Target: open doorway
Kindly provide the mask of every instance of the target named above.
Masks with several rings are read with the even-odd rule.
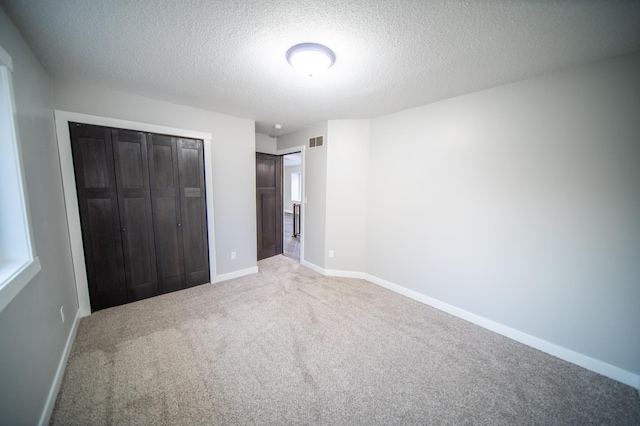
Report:
[[[284,214],[283,229],[283,254],[299,262],[300,258],[301,222],[302,186],[303,188],[302,175],[302,152],[295,152],[283,156],[284,160],[283,175],[283,210]]]

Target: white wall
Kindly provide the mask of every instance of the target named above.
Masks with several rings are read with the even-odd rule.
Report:
[[[368,224],[366,246],[366,272],[451,305],[627,371],[640,375],[640,77],[640,52],[579,68],[496,88],[389,115],[372,120],[369,173]]]
[[[0,424],[37,424],[46,408],[49,394],[64,353],[67,340],[73,335],[75,314],[78,310],[67,227],[53,115],[53,102],[50,79],[16,28],[0,9],[0,44],[12,58],[14,66],[13,79],[17,121],[35,249],[43,268],[0,314],[0,380],[2,392],[0,399]],[[65,308],[66,322],[61,321],[60,306]]]
[[[284,211],[289,213],[293,213],[293,202],[291,196],[291,173],[302,173],[302,166],[289,166],[284,168],[284,198]],[[294,202],[300,204],[300,201]]]
[[[308,138],[324,135],[324,146],[305,150],[305,158],[303,183],[306,202],[303,207],[303,216],[302,221],[303,231],[304,257],[301,262],[307,262],[320,268],[324,268],[325,240],[327,160],[327,147],[330,142],[327,136],[327,122],[322,122],[306,128],[278,137],[277,144],[278,150],[308,145]]]
[[[326,239],[325,268],[330,270],[351,271],[364,271],[368,191],[370,120],[329,120],[328,125],[328,138],[331,142],[327,147],[327,166]],[[329,258],[328,254],[331,249],[334,253],[334,258]]]
[[[218,276],[256,267],[255,174],[255,125],[253,121],[134,95],[118,92],[103,88],[62,81],[54,81],[55,108],[60,110],[210,133],[212,137],[213,188],[214,198],[216,267]],[[230,260],[230,252],[237,252],[237,260]]]
[[[261,153],[276,155],[277,147],[277,138],[265,134],[257,133],[255,135],[255,151]]]

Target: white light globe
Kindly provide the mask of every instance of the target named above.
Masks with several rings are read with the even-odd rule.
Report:
[[[286,55],[288,62],[299,72],[303,75],[310,77],[317,75],[325,71],[332,66],[335,61],[335,55],[328,47],[315,43],[303,43],[292,47],[288,51]]]

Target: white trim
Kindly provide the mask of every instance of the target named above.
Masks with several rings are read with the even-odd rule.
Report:
[[[305,145],[299,145],[301,146],[296,146],[294,147],[277,150],[275,155],[285,155],[304,151],[306,147]]]
[[[205,176],[205,195],[208,231],[208,241],[209,269],[210,273],[209,280],[211,283],[217,275],[217,271],[214,226],[215,222],[214,217],[213,174],[212,148],[211,135],[206,138],[202,138],[203,140]]]
[[[76,187],[70,140],[70,135],[67,121],[56,117],[55,121],[58,144],[58,152],[62,175],[65,210],[67,217],[68,231],[72,257],[72,262],[76,286],[76,292],[78,303],[80,316],[84,317],[91,314],[88,286],[88,281],[85,266],[85,261],[82,238]]]
[[[225,281],[257,273],[259,272],[258,266],[254,266],[256,267],[251,267],[246,269],[218,275],[212,280],[212,284],[216,284]]]
[[[1,278],[0,282],[6,283],[0,288],[0,311],[2,311],[36,275],[41,269],[41,265],[38,257],[35,257],[34,259],[27,261],[20,267],[16,269],[16,265],[10,264],[4,266],[0,272],[0,276],[2,275],[2,271],[5,269],[13,270],[10,276]]]
[[[300,171],[302,180],[301,197],[303,201],[300,204],[301,227],[300,232],[300,252],[299,254],[300,264],[304,266],[305,260],[305,246],[306,224],[306,206],[304,201],[306,196],[305,185],[306,187],[306,145],[300,145],[294,147],[277,150],[275,155],[285,155],[300,152],[301,154],[301,171]],[[283,204],[284,202],[284,196],[283,198]],[[284,184],[283,189],[284,191]]]
[[[628,371],[544,340],[496,322],[404,287],[366,273],[353,271],[329,270],[307,262],[301,262],[301,265],[326,276],[331,276],[363,279],[397,293],[457,317],[551,355],[566,361],[633,387],[640,390],[640,375]]]
[[[323,274],[327,276],[338,277],[350,278],[359,279],[365,279],[365,274],[362,272],[351,271],[335,270],[325,269]]]
[[[480,316],[448,304],[369,274],[364,274],[364,279],[378,285],[455,316],[512,339],[541,351],[628,385],[640,390],[640,375],[625,370],[541,339]]]
[[[171,135],[181,137],[199,139],[204,140],[207,217],[209,242],[210,278],[215,276],[216,267],[215,260],[215,244],[213,190],[212,177],[213,173],[210,155],[212,147],[212,135],[208,133],[105,117],[55,110],[54,112],[60,165],[62,171],[63,189],[72,255],[72,258],[80,316],[84,317],[91,313],[83,247],[74,171],[68,122],[79,122],[89,124]]]
[[[18,260],[0,266],[0,310],[1,312],[41,269],[40,262],[36,254],[31,223],[29,199],[25,182],[25,174],[22,157],[21,141],[17,119],[17,111],[12,77],[13,69],[12,57],[0,46],[0,84],[4,86],[2,91],[6,96],[10,105],[8,109],[11,115],[7,120],[8,125],[5,129],[10,139],[10,149],[14,152],[7,157],[13,164],[9,167],[15,171],[15,181],[10,182],[17,187],[17,196],[4,201],[19,204],[21,220],[16,220],[13,226],[22,228],[24,239],[20,238],[24,243],[26,247],[19,249]]]
[[[316,265],[302,259],[301,259],[300,263],[301,265],[310,269],[314,271],[323,275],[325,275],[325,271],[324,268],[322,268]]]
[[[212,134],[203,132],[196,131],[146,123],[85,114],[59,110],[55,110],[54,115],[56,120],[79,122],[83,123],[130,130],[163,134],[174,136],[196,139],[212,139]]]
[[[334,277],[338,277],[360,279],[365,279],[366,274],[362,272],[354,271],[350,271],[327,269],[323,268],[316,265],[307,261],[300,261],[301,265],[310,269],[316,272],[325,276]]]
[[[70,331],[53,381],[38,424],[42,426],[49,424],[49,421],[54,408],[58,393],[63,379],[67,364],[76,335],[79,323],[82,316],[80,310],[78,310]]]

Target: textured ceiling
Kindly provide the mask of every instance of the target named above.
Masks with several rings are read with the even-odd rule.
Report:
[[[640,1],[561,1],[399,0],[395,1],[335,0],[210,1],[204,0],[0,0],[0,5],[20,29],[53,78],[79,81],[255,120],[257,132],[280,135],[328,119],[369,118],[592,61],[640,50]],[[310,79],[297,74],[285,60],[286,49],[299,42],[317,42],[329,46],[337,55],[336,63],[326,74]],[[283,129],[275,132],[273,123],[283,124]]]

